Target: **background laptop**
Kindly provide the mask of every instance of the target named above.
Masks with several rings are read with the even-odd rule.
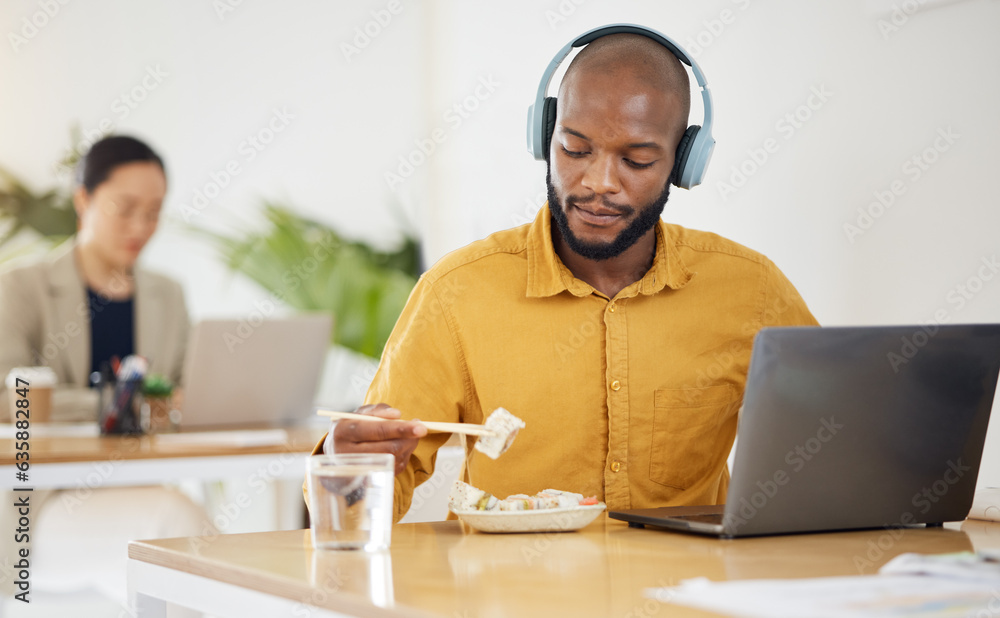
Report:
[[[204,320],[194,327],[187,352],[183,375],[184,399],[181,426],[185,428],[261,423],[287,424],[312,417],[319,376],[330,344],[332,316],[314,314],[283,319],[263,320],[255,326],[244,320]]]
[[[1000,324],[822,328],[814,327],[763,329],[755,339],[739,426],[733,473],[725,506],[664,508],[610,511],[610,517],[639,525],[650,525],[728,537],[940,523],[965,519],[971,506],[990,413],[1000,370]]]

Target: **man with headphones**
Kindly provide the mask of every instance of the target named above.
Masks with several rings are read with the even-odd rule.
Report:
[[[729,476],[726,461],[734,440],[753,337],[764,326],[817,324],[794,287],[766,257],[716,235],[665,223],[660,218],[672,184],[688,189],[701,183],[713,148],[711,95],[698,64],[667,36],[640,26],[618,24],[588,31],[562,48],[545,72],[529,114],[528,150],[547,163],[548,200],[533,223],[495,234],[444,257],[420,279],[395,327],[361,412],[398,420],[387,423],[339,421],[316,452],[390,452],[396,455],[395,519],[408,511],[416,487],[432,475],[436,452],[448,435],[427,435],[424,426],[403,419],[480,423],[497,407],[505,407],[527,423],[509,450],[494,462],[475,451],[469,469],[472,483],[493,495],[530,494],[550,487],[596,496],[612,509],[722,503],[725,499]],[[683,63],[692,68],[705,104],[705,125],[688,127],[689,83]],[[566,72],[556,99],[545,95],[558,64],[576,47],[583,47]]]

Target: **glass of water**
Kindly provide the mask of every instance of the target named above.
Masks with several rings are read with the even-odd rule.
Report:
[[[359,549],[375,551],[388,549],[390,544],[394,486],[394,456],[390,454],[355,454],[318,455],[310,457],[307,464],[312,538],[313,546],[318,549]]]

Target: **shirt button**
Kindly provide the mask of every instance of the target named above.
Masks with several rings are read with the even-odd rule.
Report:
[[[616,461],[611,464],[611,469],[613,472],[617,472],[620,470],[621,466],[620,462]]]
[[[617,391],[621,389],[621,384],[618,380],[614,380],[611,384],[610,386],[613,391]]]
[[[616,305],[612,303],[611,305],[610,303],[609,310],[612,314],[613,313],[616,311]]]

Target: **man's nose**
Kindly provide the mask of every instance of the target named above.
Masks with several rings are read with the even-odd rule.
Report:
[[[588,164],[584,174],[582,183],[584,187],[597,194],[618,193],[620,189],[620,180],[618,176],[616,157],[606,154],[594,156]]]

